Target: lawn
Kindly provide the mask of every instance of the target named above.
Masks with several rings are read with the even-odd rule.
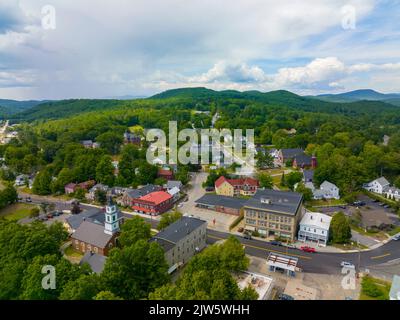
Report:
[[[8,220],[17,220],[17,221],[24,218],[29,217],[30,211],[36,205],[20,203],[16,203],[8,206],[0,210],[0,217],[3,217]]]
[[[79,258],[83,257],[83,254],[79,251],[78,251],[72,247],[72,244],[65,249],[64,253],[67,257],[74,258]]]
[[[362,278],[361,287],[360,300],[389,300],[389,294],[391,286],[391,283],[367,275]]]
[[[398,233],[400,233],[400,227],[397,227],[395,228],[389,232],[387,233],[391,236],[393,236],[397,234]]]

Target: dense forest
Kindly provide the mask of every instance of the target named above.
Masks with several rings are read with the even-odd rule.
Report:
[[[319,101],[313,98],[301,97],[286,91],[277,91],[268,93],[227,91],[218,92],[203,88],[171,90],[147,99],[126,101],[108,100],[70,100],[36,106],[17,115],[21,124],[19,138],[0,148],[0,153],[9,169],[2,171],[2,178],[10,180],[15,174],[40,172],[40,176],[52,186],[43,193],[62,192],[62,187],[66,182],[92,179],[127,186],[150,182],[154,179],[154,167],[145,163],[145,153],[132,147],[122,145],[122,136],[127,127],[138,126],[145,129],[158,128],[168,131],[168,122],[174,120],[178,122],[178,129],[189,128],[209,128],[213,114],[217,111],[220,116],[215,125],[219,128],[255,129],[256,144],[272,145],[276,148],[304,148],[308,154],[316,154],[318,165],[315,175],[317,185],[326,179],[338,185],[343,195],[358,190],[364,183],[381,175],[385,176],[396,185],[400,185],[400,108],[380,101],[360,101],[348,103],[333,103]],[[119,156],[122,168],[118,177],[112,177],[111,157]],[[88,139],[101,143],[101,149],[85,149],[79,142]],[[382,140],[385,135],[391,137],[386,145]],[[296,134],[289,134],[289,129],[295,129]],[[207,114],[194,111],[209,111]]]

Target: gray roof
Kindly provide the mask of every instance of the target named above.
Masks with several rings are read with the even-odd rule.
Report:
[[[383,186],[390,185],[389,181],[384,177],[379,177],[381,178],[376,179],[377,182]]]
[[[191,217],[184,216],[170,225],[153,237],[153,238],[162,239],[170,242],[175,244],[180,240],[184,238],[190,233],[202,226],[202,225],[207,223],[206,221]]]
[[[157,191],[161,189],[161,186],[149,184],[139,189],[131,189],[127,190],[127,195],[131,198],[139,198],[148,194],[152,192]]]
[[[307,182],[313,182],[314,172],[314,170],[304,170],[303,173],[304,181]]]
[[[304,153],[303,149],[299,148],[294,148],[292,149],[281,149],[282,154],[284,158],[288,159],[293,158],[297,155],[302,154]]]
[[[267,190],[258,189],[255,195],[245,203],[245,207],[247,207],[270,211],[276,211],[284,213],[291,215],[295,215],[298,209],[302,202],[303,197],[300,193],[294,192],[281,191],[266,189]]]
[[[94,273],[100,274],[103,271],[104,267],[107,257],[91,252],[86,252],[84,256],[82,258],[80,262],[80,266],[81,265],[85,263],[88,263]]]
[[[76,239],[92,245],[101,248],[105,248],[112,237],[112,235],[106,234],[104,231],[104,226],[99,224],[88,221],[83,221],[78,228],[71,237],[74,239]]]
[[[298,154],[293,158],[297,160],[296,161],[298,166],[307,165],[311,165],[312,161],[312,157],[303,153],[299,153],[301,154]]]
[[[178,180],[169,180],[171,181],[167,181],[167,188],[170,189],[175,188],[173,187],[178,187],[180,190],[182,187],[182,182]]]
[[[154,237],[150,239],[149,242],[154,242],[158,243],[163,249],[165,253],[166,252],[172,249],[175,245],[175,243],[171,242],[170,241],[159,238]]]
[[[219,195],[211,194],[206,194],[203,196],[194,202],[196,203],[204,205],[215,206],[221,206],[229,208],[240,209],[244,206],[247,201],[247,199]]]
[[[104,224],[104,213],[101,209],[97,208],[93,208],[86,210],[81,213],[73,215],[67,218],[66,221],[72,229],[76,230],[84,220],[89,220],[96,223],[100,224]]]

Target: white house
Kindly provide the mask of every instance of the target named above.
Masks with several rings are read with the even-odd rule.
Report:
[[[327,181],[324,181],[320,186],[320,188],[318,189],[313,190],[313,195],[314,199],[340,199],[339,191],[340,191],[338,187],[334,184]]]
[[[390,185],[389,181],[384,177],[381,177],[368,183],[363,186],[367,191],[373,192],[379,194],[383,194],[384,192],[385,187],[389,187]]]
[[[400,201],[400,189],[395,187],[389,186],[390,187],[385,187],[384,192],[387,198],[393,200]]]
[[[24,174],[20,174],[22,175],[18,175],[15,180],[15,186],[24,186],[27,182],[28,180],[29,182],[29,176]]]
[[[173,188],[168,190],[167,192],[173,197],[174,201],[178,200],[180,195],[180,191],[178,187],[173,187]]]
[[[329,229],[332,217],[321,213],[313,212],[306,212],[301,220],[299,227],[298,238],[299,241],[306,241],[315,242],[319,245],[326,246],[329,236]]]

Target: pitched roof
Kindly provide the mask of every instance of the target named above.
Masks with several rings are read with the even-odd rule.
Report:
[[[326,190],[327,189],[338,189],[338,187],[334,184],[326,180],[320,185],[320,189]]]
[[[223,176],[220,176],[215,182],[215,187],[219,187],[221,185],[225,182],[228,182],[230,185],[235,186],[240,186],[247,185],[254,186],[258,186],[259,184],[258,180],[252,178],[246,177],[247,178],[233,179],[228,179]]]
[[[81,213],[73,215],[72,215],[66,219],[66,221],[72,229],[76,230],[80,225],[83,221],[88,220],[93,221],[92,222],[100,224],[104,224],[104,221],[105,217],[104,212],[100,209],[96,208],[92,208],[86,210]]]
[[[390,185],[390,183],[385,177],[381,177],[375,180],[376,181],[383,186]]]
[[[266,189],[264,190],[258,189],[255,195],[245,203],[245,207],[254,208],[265,210],[277,211],[283,213],[291,215],[295,215],[298,209],[302,202],[303,197],[300,193],[274,190]]]
[[[165,252],[167,252],[172,249],[175,245],[176,244],[170,241],[155,237],[152,238],[148,241],[151,242],[155,242],[157,243],[162,247]]]
[[[159,169],[158,171],[158,175],[164,176],[168,176],[173,175],[173,171],[168,169]]]
[[[312,161],[312,157],[303,153],[301,153],[299,154],[294,156],[294,160],[295,159],[298,166],[307,165],[311,165]]]
[[[155,204],[156,205],[166,201],[170,199],[172,196],[168,193],[164,191],[155,191],[139,198],[139,200],[141,200],[151,202]]]
[[[306,212],[301,220],[300,225],[304,225],[313,226],[327,230],[329,230],[330,224],[332,219],[333,218],[329,216],[321,213],[315,212]]]
[[[167,183],[167,188],[170,189],[175,188],[173,187],[178,187],[179,189],[182,188],[182,182],[178,180],[169,180]]]
[[[294,158],[296,155],[304,153],[303,149],[299,148],[293,148],[291,149],[281,149],[282,154],[284,158]]]
[[[197,204],[211,206],[222,206],[227,208],[240,209],[242,208],[247,201],[247,199],[240,198],[236,197],[225,196],[212,194],[206,194],[194,202]]]
[[[87,243],[100,248],[105,248],[113,236],[105,233],[104,230],[104,226],[99,224],[87,221],[83,221],[78,228],[73,234],[71,238]]]
[[[197,218],[184,216],[182,218],[176,221],[157,234],[152,238],[162,239],[171,243],[175,244],[179,241],[184,238],[189,234],[203,225],[208,223],[205,221]]]
[[[166,192],[168,193],[172,196],[177,195],[175,194],[179,194],[180,190],[178,187],[174,187],[170,189]]]
[[[90,252],[86,252],[84,256],[82,258],[79,264],[82,265],[87,262],[91,268],[93,272],[99,274],[103,271],[104,267],[107,257],[105,256]]]
[[[131,198],[139,198],[152,192],[157,191],[161,189],[160,186],[151,184],[148,184],[148,185],[141,187],[143,188],[135,189],[129,189],[126,191],[127,195]]]
[[[314,172],[314,170],[304,170],[303,173],[303,177],[305,182],[313,182]]]

